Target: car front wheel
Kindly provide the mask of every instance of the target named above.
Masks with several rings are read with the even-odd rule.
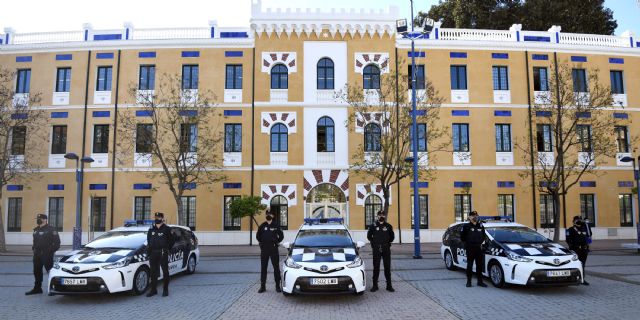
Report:
[[[132,290],[135,295],[140,295],[144,293],[147,289],[149,285],[150,278],[150,274],[149,269],[145,266],[141,266],[136,272],[133,279],[133,286]]]
[[[455,270],[455,266],[453,260],[452,255],[448,249],[445,253],[444,261],[445,259],[445,265],[448,270]]]
[[[491,281],[494,286],[494,287],[501,288],[503,287],[505,283],[503,270],[499,263],[495,262],[494,262],[490,264],[489,270],[489,274]]]
[[[195,255],[191,255],[188,260],[187,265],[186,274],[192,274],[195,272],[196,268],[196,260]]]

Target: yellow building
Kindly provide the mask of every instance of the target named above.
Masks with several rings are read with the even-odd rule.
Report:
[[[122,30],[95,30],[86,24],[81,31],[25,35],[6,29],[0,44],[0,65],[18,72],[16,100],[38,91],[43,97],[39,107],[49,113],[47,143],[26,142],[26,148],[36,148],[40,172],[31,179],[9,184],[3,192],[2,211],[8,244],[29,244],[36,213],[47,212],[61,233],[63,243],[70,244],[76,209],[75,162],[63,158],[69,152],[90,156],[96,161],[85,166],[82,199],[83,231],[89,229],[89,216],[94,233],[122,225],[126,219],[148,219],[153,211],[164,211],[170,223],[180,222],[194,228],[202,244],[248,244],[249,219],[233,220],[228,216],[225,205],[235,196],[255,194],[280,214],[280,223],[288,228],[287,237],[291,237],[305,217],[334,212],[345,217],[356,238],[363,239],[365,226],[382,204],[381,191],[367,179],[350,173],[353,151],[365,139],[363,129],[344,125],[351,108],[334,99],[334,93],[348,84],[374,86],[376,76],[393,73],[397,61],[411,57],[410,41],[395,32],[398,10],[374,11],[335,10],[328,12],[309,10],[263,10],[259,1],[253,4],[250,28],[219,28],[214,21],[204,28],[138,29],[127,23]],[[436,180],[420,182],[422,242],[438,242],[449,224],[465,219],[472,207],[483,215],[511,215],[516,221],[536,228],[550,236],[551,201],[532,187],[532,179],[519,176],[529,165],[513,144],[529,137],[528,109],[538,95],[544,95],[554,57],[590,71],[598,69],[603,80],[614,79],[615,117],[625,129],[617,157],[637,155],[629,137],[638,136],[640,127],[632,124],[640,115],[640,46],[631,33],[615,36],[566,34],[555,26],[544,32],[525,31],[515,24],[509,31],[445,29],[437,25],[429,36],[415,41],[419,80],[427,77],[444,98],[440,121],[452,132],[454,152],[443,154],[429,164],[436,168]],[[149,179],[145,172],[158,169],[158,164],[129,154],[126,162],[114,161],[114,154],[120,154],[114,137],[117,109],[137,109],[127,90],[133,84],[140,90],[154,90],[154,77],[163,73],[181,74],[188,90],[210,90],[218,96],[217,107],[222,110],[227,143],[220,151],[227,180],[209,187],[194,184],[182,200],[190,215],[178,218],[171,194],[160,182]],[[632,194],[633,174],[630,164],[613,159],[598,159],[597,176],[588,176],[566,196],[567,217],[561,217],[561,227],[575,215],[590,216],[595,225],[594,236],[601,239],[635,238],[637,214]],[[389,222],[401,228],[402,242],[413,242],[411,226],[412,189],[408,178],[392,190]],[[496,129],[505,134],[497,147]]]

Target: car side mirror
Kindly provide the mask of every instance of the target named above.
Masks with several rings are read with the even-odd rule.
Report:
[[[356,247],[359,249],[365,246],[365,243],[362,241],[357,241],[356,243]]]
[[[290,249],[291,245],[291,243],[289,242],[284,242],[281,244],[283,248]]]

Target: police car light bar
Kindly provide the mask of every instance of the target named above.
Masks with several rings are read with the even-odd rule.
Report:
[[[153,220],[125,220],[124,225],[126,227],[142,225],[151,225],[155,223],[155,221]]]
[[[507,216],[479,216],[478,219],[482,221],[499,221],[512,222],[511,218]]]
[[[305,224],[314,225],[312,224],[329,223],[338,223],[342,224],[343,222],[343,218],[305,218],[304,221]]]

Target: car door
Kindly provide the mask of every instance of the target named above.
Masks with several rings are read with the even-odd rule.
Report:
[[[185,245],[183,230],[178,227],[171,227],[171,231],[174,239],[174,244],[171,250],[168,258],[169,262],[169,271],[171,275],[175,274],[179,272],[183,269],[183,265]]]
[[[451,243],[451,247],[452,253],[454,257],[454,262],[460,267],[465,268],[467,262],[466,255],[466,251],[462,242],[461,238],[462,224],[453,227],[452,230]]]

